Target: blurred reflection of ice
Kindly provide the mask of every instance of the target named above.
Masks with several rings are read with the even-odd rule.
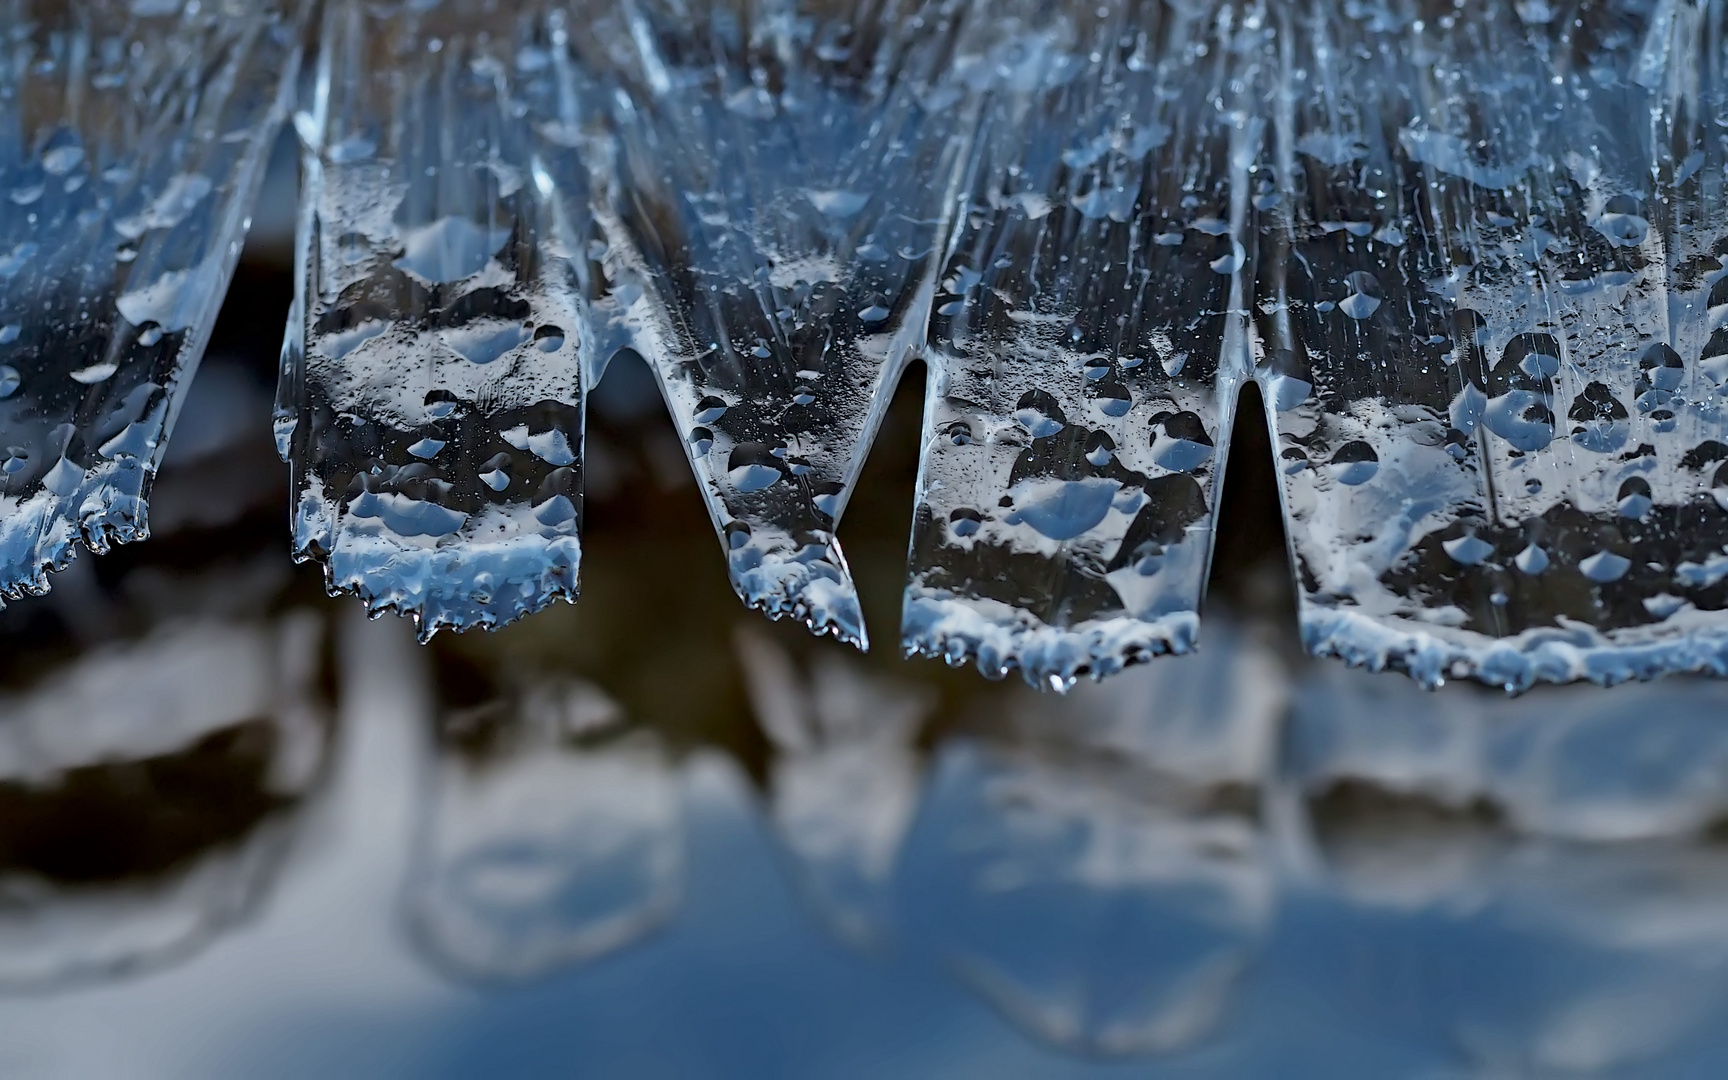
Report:
[[[311,788],[325,755],[328,716],[319,695],[321,620],[302,611],[271,622],[208,619],[162,623],[139,640],[102,645],[0,698],[0,987],[18,989],[127,972],[186,954],[247,912],[283,852],[283,826],[274,813]]]
[[[940,751],[915,842],[915,895],[933,942],[960,978],[1029,1033],[1073,1051],[1105,1055],[1171,1052],[1190,1047],[1217,1028],[1275,913],[1275,886],[1270,846],[1260,823],[1260,796],[1271,760],[1284,686],[1280,666],[1247,638],[1216,626],[1199,654],[1160,661],[1067,697],[1015,695],[1001,717],[1003,739],[953,741]]]
[[[485,979],[529,977],[603,955],[636,940],[668,918],[679,902],[684,864],[683,815],[675,767],[652,732],[622,730],[623,712],[597,686],[573,676],[534,679],[498,700],[444,717],[445,747],[434,773],[407,899],[416,938],[435,963],[466,976]]]
[[[1352,1007],[1430,1043],[1473,1075],[1614,1075],[1702,1033],[1702,1024],[1728,1003],[1728,853],[1712,838],[1728,806],[1728,687],[1676,680],[1609,690],[1559,690],[1511,700],[1469,690],[1432,695],[1359,673],[1329,672],[1317,676],[1299,695],[1289,726],[1289,770],[1309,806],[1313,849],[1325,882],[1366,908],[1400,913],[1402,931],[1351,958]]]
[[[887,937],[893,871],[899,849],[917,807],[918,765],[913,745],[921,725],[933,711],[936,696],[927,688],[870,674],[851,658],[824,652],[805,677],[784,649],[755,625],[743,625],[734,640],[754,713],[777,753],[771,770],[771,814],[777,833],[793,859],[806,896],[834,932],[857,946],[881,945]]]

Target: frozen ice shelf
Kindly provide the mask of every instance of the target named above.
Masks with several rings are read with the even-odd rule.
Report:
[[[582,396],[579,359],[585,310],[554,185],[535,154],[536,137],[523,99],[533,81],[557,78],[557,66],[523,59],[545,55],[546,21],[533,5],[411,5],[388,9],[334,0],[325,9],[317,74],[309,108],[295,117],[305,148],[298,297],[284,349],[277,415],[279,445],[291,465],[295,554],[322,562],[331,591],[352,590],[375,612],[393,610],[416,617],[423,638],[443,627],[491,626],[575,595],[580,551]]]
[[[1359,664],[1507,686],[1728,670],[1728,108],[1723,0],[1491,0],[1446,12],[1367,2],[877,0],[867,3],[504,0],[324,6],[317,77],[298,124],[306,149],[298,303],[285,348],[277,433],[293,466],[295,551],[324,564],[332,587],[419,618],[422,630],[499,624],[576,591],[584,391],[619,349],[634,348],[656,373],[745,603],[863,646],[864,624],[836,530],[896,380],[922,356],[930,380],[902,632],[906,649],[1055,687],[1194,645],[1237,389],[1255,378],[1267,401],[1308,646]],[[153,2],[110,12],[117,37],[52,29],[107,8],[17,18],[5,74],[8,199],[0,224],[0,405],[9,434],[0,545],[10,591],[39,590],[80,529],[94,546],[142,533],[142,488],[221,282],[278,90],[293,67],[292,23],[264,14],[229,16]]]
[[[46,592],[49,571],[66,567],[79,540],[94,551],[147,536],[146,500],[175,415],[206,342],[241,244],[263,162],[287,106],[299,59],[297,8],[284,4],[217,5],[165,0],[76,0],[69,3],[5,0],[0,10],[0,451],[0,597]]]
[[[1427,684],[1465,675],[1517,690],[1537,681],[1616,681],[1672,671],[1727,672],[1728,455],[1724,392],[1728,377],[1728,234],[1724,230],[1724,7],[1665,2],[1654,4],[1483,5],[1435,22],[1347,16],[1331,4],[1281,8],[1278,40],[1263,64],[1273,109],[1260,176],[1256,356],[1275,428],[1307,646],[1360,664],[1400,667]]]
[[[972,134],[968,93],[946,76],[958,59],[966,5],[958,0],[892,0],[879,6],[687,5],[652,1],[622,5],[633,52],[621,70],[613,109],[612,177],[595,212],[610,223],[608,261],[624,270],[638,349],[655,370],[722,540],[735,590],[749,605],[863,646],[865,633],[854,584],[834,533],[903,363],[922,346],[955,184]]]
[[[1027,7],[973,63],[987,103],[938,291],[929,338],[926,418],[903,628],[904,648],[959,664],[971,659],[994,678],[1018,667],[1034,682],[1063,688],[1084,673],[1102,677],[1140,658],[1192,648],[1211,546],[1213,516],[1243,351],[1244,187],[1256,123],[1237,101],[1242,42],[1257,36],[1207,15],[1157,3],[1128,3],[1080,13]]]

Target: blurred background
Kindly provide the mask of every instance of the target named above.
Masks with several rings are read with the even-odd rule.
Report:
[[[421,648],[404,620],[370,621],[288,558],[285,481],[268,425],[277,349],[290,295],[294,166],[285,147],[155,491],[150,542],[76,560],[49,594],[0,611],[0,1077],[594,1076],[599,1077],[1723,1077],[1728,1057],[1728,685],[1678,679],[1613,689],[1546,688],[1514,700],[1467,685],[1426,694],[1401,676],[1359,673],[1300,654],[1264,428],[1238,424],[1201,650],[1057,697],[895,654],[923,374],[902,384],[842,532],[878,647],[867,656],[742,610],[650,376],[625,356],[591,396],[582,598],[494,634],[443,635]]]

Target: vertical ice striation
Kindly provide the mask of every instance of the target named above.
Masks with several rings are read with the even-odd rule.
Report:
[[[253,197],[299,64],[296,5],[75,0],[69,3],[4,0],[0,10],[0,447],[0,593],[10,599],[48,589],[47,571],[65,567],[79,538],[95,552],[147,535],[146,498],[181,398],[203,350],[240,247]]]
[[[900,0],[820,6],[786,2],[696,4],[643,0],[621,4],[634,54],[620,71],[606,181],[595,211],[607,224],[615,302],[629,311],[638,348],[656,372],[726,550],[734,588],[747,604],[862,646],[866,640],[854,585],[834,532],[905,358],[922,345],[955,178],[971,134],[965,91],[948,78],[960,32],[958,0]]]
[[[993,678],[1017,666],[1032,683],[1064,688],[1082,673],[1101,677],[1139,659],[1193,647],[1242,347],[1246,173],[1259,123],[1244,107],[1240,67],[1264,31],[1230,6],[1119,2],[1096,7],[993,12],[998,35],[965,72],[987,99],[963,201],[938,287],[928,348],[929,388],[903,632],[906,649],[959,664],[972,657]]]
[[[574,595],[580,554],[582,399],[579,352],[585,345],[583,290],[556,186],[541,160],[526,98],[546,95],[534,84],[559,76],[549,50],[549,27],[537,8],[520,5],[411,4],[387,8],[337,0],[327,5],[314,99],[296,121],[306,145],[300,248],[300,292],[284,351],[277,421],[280,447],[292,466],[295,555],[323,562],[330,588],[357,592],[374,612],[393,609],[417,618],[423,638],[443,627],[492,626]]]
[[[1728,673],[1728,447],[1727,230],[1723,220],[1728,111],[1723,95],[1724,16],[1721,4],[1604,2],[1484,4],[1434,18],[1410,18],[1373,5],[1296,4],[1282,10],[1270,95],[1274,121],[1261,162],[1256,357],[1276,436],[1307,644],[1355,663],[1403,668],[1427,684],[1462,675],[1513,688],[1581,678],[1610,682],[1679,670]]]

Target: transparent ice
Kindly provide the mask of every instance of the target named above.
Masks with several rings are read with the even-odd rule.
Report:
[[[284,349],[276,419],[279,448],[291,464],[295,557],[321,561],[330,589],[355,591],[373,612],[393,610],[416,617],[424,639],[441,627],[492,626],[575,595],[580,553],[583,305],[553,184],[537,157],[521,83],[556,75],[548,66],[520,62],[548,30],[533,8],[418,5],[385,8],[337,0],[325,6],[320,57],[308,108],[295,116],[305,152],[298,262],[300,289]]]
[[[1617,681],[1671,671],[1728,672],[1728,627],[1721,621],[1728,535],[1722,316],[1728,313],[1724,229],[1724,12],[1720,3],[1481,4],[1454,15],[1420,21],[1373,8],[1300,3],[1279,9],[1279,32],[1264,61],[1271,115],[1259,177],[1255,357],[1278,442],[1286,517],[1301,590],[1302,633],[1309,648],[1364,665],[1401,667],[1426,684],[1464,675],[1517,690],[1537,681]]]
[[[422,631],[496,625],[576,594],[585,390],[627,348],[654,370],[744,602],[863,647],[866,627],[836,531],[898,378],[913,358],[927,365],[926,412],[901,630],[904,649],[1058,689],[1194,643],[1239,388],[1255,380],[1267,407],[1307,647],[1357,664],[1504,686],[1728,670],[1728,86],[1728,16],[1720,0],[1490,0],[1454,9],[1386,0],[1132,0],[1052,5],[1019,0],[628,0],[363,3],[329,0],[297,126],[305,147],[298,300],[284,349],[277,432],[292,467],[295,550],[370,607],[415,615]],[[42,10],[12,1],[0,137],[0,426],[8,435],[0,502],[0,592],[40,591],[79,533],[94,547],[142,534],[144,486],[227,275],[264,144],[300,47],[293,17],[156,3]]]
[[[146,499],[172,423],[204,347],[240,248],[265,157],[289,105],[301,47],[296,5],[265,3],[237,5],[111,0],[0,3],[0,444],[0,595],[9,598],[46,591],[48,571],[66,567],[79,540],[94,551],[147,536]]]
[[[866,637],[855,587],[834,533],[900,370],[922,344],[957,178],[972,132],[968,93],[947,75],[960,62],[963,4],[954,0],[891,0],[880,5],[819,7],[785,2],[687,5],[652,1],[619,5],[631,51],[619,71],[607,147],[610,175],[597,189],[596,216],[606,223],[607,260],[618,275],[617,303],[628,301],[635,345],[656,372],[723,543],[734,588],[749,605],[863,646]]]
[[[987,102],[937,294],[929,338],[926,422],[903,627],[905,649],[959,663],[971,658],[992,677],[1018,666],[1035,683],[1066,687],[1080,674],[1107,675],[1138,659],[1192,648],[1210,552],[1212,522],[1243,342],[1243,171],[1256,125],[1239,100],[1240,31],[1210,12],[1153,2],[1052,9],[1037,4],[991,16],[1008,28],[967,69]]]

